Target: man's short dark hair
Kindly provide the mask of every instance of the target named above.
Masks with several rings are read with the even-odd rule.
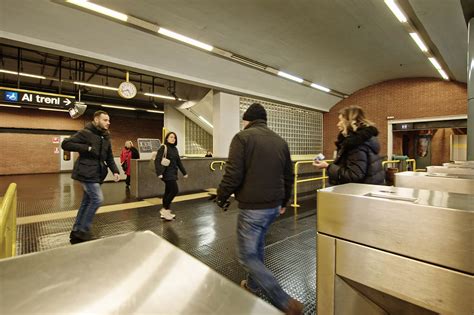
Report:
[[[108,115],[108,113],[102,110],[99,110],[95,112],[93,116],[94,120],[97,116],[98,117],[103,114],[104,115]]]

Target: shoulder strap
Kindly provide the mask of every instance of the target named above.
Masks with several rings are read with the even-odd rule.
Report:
[[[166,144],[163,144],[164,148],[164,153],[163,158],[167,158],[167,148]]]

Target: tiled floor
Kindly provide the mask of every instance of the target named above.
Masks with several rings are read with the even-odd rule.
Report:
[[[170,222],[162,221],[159,216],[160,205],[156,205],[120,210],[120,204],[115,211],[96,214],[93,229],[94,235],[99,238],[135,231],[150,230],[192,255],[236,283],[245,278],[245,273],[235,258],[237,208],[235,201],[228,211],[224,212],[205,198],[173,203],[173,209],[177,216],[177,220]],[[316,243],[315,234],[316,220],[315,199],[308,199],[301,202],[302,206],[298,211],[298,216],[293,216],[293,209],[289,208],[286,214],[278,219],[269,230],[266,240],[266,264],[273,272],[285,290],[291,295],[305,303],[305,314],[315,314],[316,282]],[[0,192],[5,191],[8,182],[18,182],[19,217],[53,214],[57,212],[77,209],[82,197],[80,186],[69,179],[69,174],[49,174],[29,176],[0,176]],[[70,216],[61,219],[41,220],[18,225],[17,253],[22,254],[58,247],[69,246],[69,233],[75,217]],[[124,183],[104,183],[103,188],[105,200],[104,204],[118,204],[138,201],[126,194]]]

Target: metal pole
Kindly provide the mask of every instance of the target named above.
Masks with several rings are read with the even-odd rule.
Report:
[[[468,88],[468,108],[467,131],[467,160],[474,161],[474,18],[471,18],[469,22],[468,29],[468,58],[467,62]]]

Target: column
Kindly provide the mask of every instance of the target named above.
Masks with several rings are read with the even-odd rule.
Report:
[[[240,97],[222,92],[214,93],[213,106],[213,124],[214,128],[213,133],[213,153],[214,157],[218,157],[227,158],[231,141],[235,134],[240,131],[240,108],[239,103]]]

